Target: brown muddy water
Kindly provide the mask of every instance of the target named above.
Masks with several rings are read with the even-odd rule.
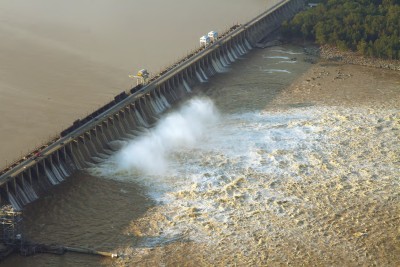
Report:
[[[133,139],[114,143],[122,149],[109,159],[72,177],[46,197],[28,206],[24,215],[27,222],[26,235],[33,240],[46,243],[53,242],[117,252],[124,256],[118,260],[100,259],[96,257],[72,254],[62,256],[38,255],[28,259],[15,256],[5,262],[9,266],[202,266],[263,266],[268,265],[361,266],[394,266],[398,265],[399,239],[399,135],[400,121],[398,104],[357,104],[356,94],[353,90],[353,105],[336,105],[339,99],[347,96],[331,94],[334,105],[314,100],[317,90],[307,99],[309,87],[295,79],[317,68],[303,61],[302,48],[295,46],[283,46],[260,50],[254,50],[223,73],[198,86],[202,92],[164,116],[154,128]],[[289,96],[292,87],[294,91],[305,90],[301,102]],[[386,76],[386,81],[396,83],[396,76]],[[366,91],[360,88],[360,97]]]
[[[133,139],[114,143],[122,149],[102,163],[74,175],[43,198],[29,205],[24,212],[25,234],[31,240],[46,243],[59,243],[72,246],[84,246],[100,250],[120,252],[122,259],[114,260],[70,253],[62,256],[38,255],[28,258],[13,256],[1,264],[5,266],[271,266],[280,265],[305,266],[398,266],[400,250],[399,135],[400,128],[399,101],[381,101],[377,104],[359,103],[356,95],[364,95],[364,83],[353,80],[355,84],[350,105],[348,80],[340,84],[333,84],[331,75],[337,67],[316,67],[305,62],[302,47],[286,45],[251,52],[231,66],[226,66],[226,72],[211,78],[194,89],[202,92],[162,117],[154,128]],[[369,89],[379,83],[379,90],[370,90],[369,98],[385,93],[388,85],[396,97],[398,76],[388,74],[385,78],[373,77],[378,83],[368,82]],[[322,90],[324,86],[333,87],[334,95]],[[318,95],[333,101],[320,101]],[[365,73],[374,73],[363,68]]]
[[[28,1],[20,0],[2,0],[0,6],[0,138],[1,142],[0,167],[15,160],[69,126],[75,119],[83,117],[110,100],[121,91],[130,89],[137,82],[127,77],[146,67],[151,74],[155,74],[199,46],[199,37],[212,30],[222,32],[236,23],[243,23],[275,4],[278,0],[254,0],[186,1],[182,0],[162,1],[136,1],[120,0],[114,1],[100,0],[95,2],[90,0],[77,1],[49,0]]]
[[[204,92],[175,111],[165,115],[150,135],[155,138],[148,138],[146,133],[130,142],[118,142],[114,145],[124,146],[121,152],[103,163],[71,177],[64,183],[57,187],[47,196],[28,206],[24,212],[26,237],[37,242],[48,243],[60,243],[72,246],[84,246],[100,250],[124,252],[126,246],[149,248],[172,242],[182,234],[178,232],[170,236],[137,235],[129,231],[131,224],[143,218],[149,210],[169,200],[165,199],[172,189],[179,190],[193,182],[194,177],[207,175],[208,167],[198,168],[195,158],[189,158],[187,154],[198,149],[216,127],[230,131],[237,127],[236,116],[257,113],[281,90],[289,85],[297,76],[305,71],[309,65],[301,61],[302,56],[300,47],[284,47],[277,50],[255,50],[231,66],[226,68],[226,72],[212,78],[206,83],[200,85],[197,89]],[[63,266],[96,266],[100,264],[113,265],[113,261],[90,256],[67,254],[63,256],[38,255],[28,258],[14,256],[5,262],[6,266],[42,266],[46,265]],[[250,133],[245,131],[241,137],[240,128],[237,136],[233,140],[230,132],[215,134],[220,138],[227,134],[227,139],[222,149],[230,149],[224,146],[239,142]],[[296,56],[299,60],[295,64],[290,59]],[[202,164],[207,165],[211,158],[207,158]],[[209,147],[213,143],[209,143],[204,147]],[[242,157],[240,153],[234,157]]]

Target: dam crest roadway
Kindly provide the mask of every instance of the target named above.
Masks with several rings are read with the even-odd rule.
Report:
[[[267,10],[250,21],[242,25],[235,25],[219,36],[217,40],[199,49],[188,55],[153,77],[144,85],[140,84],[126,92],[121,92],[113,100],[83,119],[78,119],[69,127],[61,132],[59,136],[29,153],[0,172],[0,206],[11,204],[14,210],[19,211],[26,205],[36,200],[50,188],[62,182],[76,170],[84,169],[101,161],[117,150],[109,142],[131,137],[137,129],[148,128],[157,121],[158,116],[190,94],[192,86],[198,83],[205,82],[212,76],[225,71],[226,67],[251,50],[260,41],[279,28],[282,22],[290,18],[303,8],[304,0],[285,0]]]

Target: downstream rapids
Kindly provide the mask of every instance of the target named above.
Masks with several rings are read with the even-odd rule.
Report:
[[[300,47],[285,46],[261,50],[254,50],[222,73],[190,90],[204,92],[163,115],[152,129],[142,130],[134,139],[113,142],[121,150],[101,163],[70,177],[47,197],[32,203],[23,214],[29,225],[25,231],[30,239],[44,243],[59,243],[61,239],[65,245],[78,246],[86,245],[97,250],[119,252],[123,257],[115,261],[105,259],[100,262],[84,256],[53,257],[42,255],[27,260],[15,258],[7,262],[8,266],[28,266],[33,261],[36,265],[87,266],[160,266],[215,266],[316,265],[347,266],[366,265],[395,266],[399,248],[399,182],[400,120],[398,104],[380,101],[380,105],[350,105],[340,105],[347,96],[333,100],[334,105],[314,101],[320,97],[307,80],[294,89],[305,99],[292,98],[288,87],[312,65],[307,63]],[[331,77],[325,72],[321,76]]]

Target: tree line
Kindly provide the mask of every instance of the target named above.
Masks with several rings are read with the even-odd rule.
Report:
[[[363,55],[371,57],[376,57],[388,59],[400,59],[400,0],[323,0],[319,1],[311,1],[320,3],[316,7],[310,8],[298,14],[290,21],[283,24],[283,32],[286,37],[298,37],[314,41],[320,44],[327,44],[334,45],[343,51],[348,50],[357,51]]]

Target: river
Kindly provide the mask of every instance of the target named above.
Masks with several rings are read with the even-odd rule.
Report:
[[[330,84],[333,80],[317,83],[328,72],[320,72],[291,89],[291,85],[305,73],[313,68],[300,46],[285,45],[261,50],[255,49],[230,66],[226,66],[226,71],[193,88],[194,96],[162,116],[154,128],[144,131],[136,138],[114,143],[121,147],[120,151],[103,162],[77,173],[55,188],[45,197],[29,205],[24,211],[25,235],[36,242],[65,244],[121,253],[123,257],[118,260],[69,253],[62,256],[41,255],[25,258],[15,255],[4,262],[4,266],[220,266],[317,265],[351,266],[371,264],[393,266],[398,262],[399,182],[398,134],[400,121],[398,104],[379,106],[358,104],[354,91],[352,105],[340,104],[348,96],[337,89],[330,96],[332,101],[318,102],[318,87]],[[397,77],[392,75],[391,82],[395,85]],[[292,97],[300,92],[301,99]],[[384,93],[386,85],[379,88]]]
[[[195,97],[165,115],[154,128],[129,142],[125,141],[121,144],[124,148],[105,162],[73,175],[64,183],[53,189],[49,195],[29,205],[24,212],[25,233],[29,239],[45,243],[61,243],[71,246],[86,246],[100,250],[113,251],[135,244],[140,247],[151,247],[174,238],[175,234],[167,237],[136,236],[129,233],[130,224],[141,219],[147,212],[165,202],[171,202],[169,195],[191,185],[195,181],[201,182],[202,177],[210,177],[205,180],[211,183],[226,172],[231,176],[236,172],[235,176],[245,175],[242,165],[250,164],[252,151],[258,138],[265,138],[264,129],[256,125],[269,121],[265,127],[288,118],[264,118],[260,113],[278,94],[311,65],[302,61],[303,55],[301,47],[287,46],[262,50],[254,50],[233,65],[226,68],[227,71],[192,89],[197,92]],[[62,256],[36,255],[31,258],[12,257],[8,262],[12,265],[25,266],[42,266],[46,265],[61,266],[98,266],[100,258],[71,254]],[[229,157],[233,157],[238,169],[231,169]],[[104,265],[112,264],[109,260],[103,260]],[[212,152],[213,147],[222,151]],[[232,147],[242,143],[236,148]],[[183,234],[178,231],[176,235]]]
[[[111,100],[115,95],[136,85],[136,81],[127,76],[145,68],[153,75],[199,47],[199,37],[213,30],[222,32],[237,23],[244,23],[279,1],[273,0],[198,1],[173,0],[168,2],[159,0],[151,1],[134,1],[120,0],[111,2],[106,0],[95,1],[87,0],[82,1],[42,0],[31,2],[20,0],[3,0],[0,6],[0,62],[0,123],[2,127],[0,133],[2,148],[0,154],[0,166],[5,166],[48,140],[70,125],[75,119],[83,117]]]

